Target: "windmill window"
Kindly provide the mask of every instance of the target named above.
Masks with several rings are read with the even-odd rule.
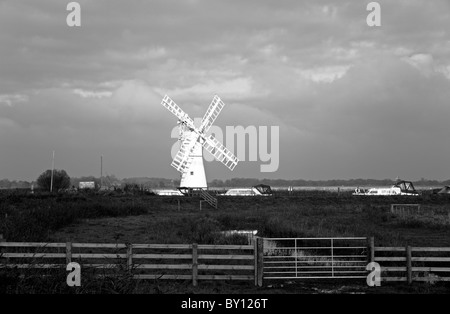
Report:
[[[191,170],[190,175],[194,175],[194,172],[192,171]]]

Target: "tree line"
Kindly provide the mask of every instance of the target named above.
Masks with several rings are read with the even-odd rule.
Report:
[[[54,170],[54,178],[53,187],[55,191],[63,189],[74,188],[78,188],[80,182],[94,182],[96,187],[100,186],[122,188],[128,185],[136,185],[151,189],[166,188],[174,188],[178,187],[180,183],[179,179],[156,178],[150,177],[139,177],[118,179],[115,175],[108,175],[101,178],[93,176],[75,177],[71,178],[64,170]],[[374,179],[366,179],[328,180],[304,180],[300,179],[294,180],[272,179],[240,178],[231,178],[233,179],[221,180],[217,179],[213,180],[207,184],[211,187],[249,187],[260,184],[264,184],[279,187],[297,186],[312,187],[341,186],[389,186],[395,183],[395,180],[387,179],[378,180]],[[46,170],[34,181],[11,181],[7,179],[0,180],[0,189],[30,189],[31,187],[49,190],[51,183],[51,170]],[[450,179],[445,181],[429,180],[423,178],[412,183],[417,186],[439,186],[450,185]]]

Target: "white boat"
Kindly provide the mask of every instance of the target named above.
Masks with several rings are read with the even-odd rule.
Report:
[[[378,196],[395,195],[418,196],[419,194],[415,189],[412,182],[408,181],[401,180],[396,182],[392,187],[388,188],[369,188],[371,189],[356,188],[354,193],[351,195],[373,195]]]
[[[225,194],[222,195],[227,196],[271,196],[273,193],[270,187],[266,185],[260,184],[261,185],[257,185],[250,188],[236,188],[228,190]]]
[[[180,190],[170,189],[162,189],[160,190],[151,190],[156,194],[162,196],[183,196],[184,194],[179,191]]]

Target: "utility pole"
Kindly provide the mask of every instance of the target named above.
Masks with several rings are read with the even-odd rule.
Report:
[[[53,151],[52,156],[52,164],[51,179],[50,192],[52,192],[53,188],[53,182],[54,166],[54,161],[55,151]]]
[[[101,169],[100,184],[100,191],[102,187],[102,176],[103,178],[102,171],[102,167],[103,161],[102,163],[103,155],[101,155]]]

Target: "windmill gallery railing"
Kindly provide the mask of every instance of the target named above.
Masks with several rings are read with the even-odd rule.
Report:
[[[369,272],[366,268],[368,262],[378,262],[381,266],[381,281],[401,281],[410,283],[414,281],[450,281],[450,248],[386,247],[375,247],[373,238],[256,238],[252,245],[151,244],[47,243],[7,242],[0,242],[0,268],[14,268],[19,271],[31,270],[35,271],[44,270],[48,273],[64,270],[69,262],[78,262],[82,269],[89,269],[103,276],[117,276],[117,270],[125,271],[135,279],[148,280],[170,279],[179,280],[191,280],[195,287],[199,280],[238,280],[253,281],[256,286],[263,286],[263,280],[273,280],[350,279],[366,281]]]

